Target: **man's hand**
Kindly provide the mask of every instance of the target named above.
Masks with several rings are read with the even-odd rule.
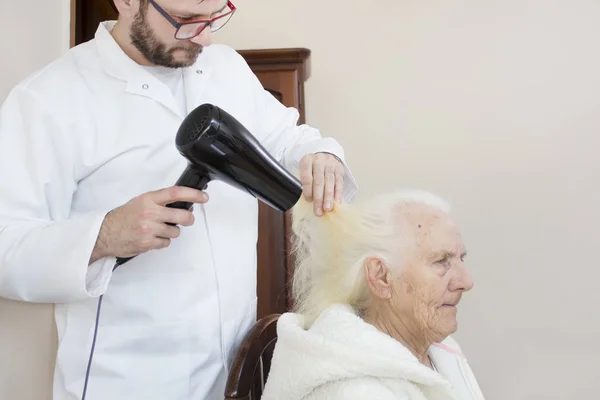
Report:
[[[188,226],[194,224],[194,216],[191,211],[166,207],[166,205],[177,201],[197,203],[204,203],[208,201],[208,195],[202,191],[190,188],[175,186],[143,194],[134,198],[125,204],[109,212],[106,216],[101,227],[99,235],[90,260],[90,264],[101,258],[109,256],[118,257],[131,257],[150,250],[168,247],[171,239],[179,236],[181,228],[169,224]]]
[[[317,153],[307,155],[302,158],[300,162],[300,179],[303,186],[304,195],[307,201],[312,201],[314,211],[317,216],[323,215],[323,211],[329,211],[333,209],[334,202],[341,203],[342,199],[344,174],[344,166],[336,156],[328,153]]]

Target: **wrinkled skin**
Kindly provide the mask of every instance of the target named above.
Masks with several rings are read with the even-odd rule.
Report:
[[[366,270],[369,283],[374,299],[365,319],[404,344],[423,361],[427,359],[427,350],[432,343],[440,342],[457,330],[457,306],[463,294],[473,287],[473,280],[463,261],[466,253],[459,229],[447,215],[430,207],[420,206],[406,206],[400,213],[400,224],[403,234],[413,238],[405,245],[395,263],[387,265],[382,260],[371,259],[367,262]]]

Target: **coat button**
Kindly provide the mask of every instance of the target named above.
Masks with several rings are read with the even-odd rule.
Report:
[[[200,69],[199,69],[197,70],[196,71],[197,74],[201,74],[204,72]]]
[[[149,85],[147,84],[143,84],[142,87],[144,89],[148,89],[149,87]]]

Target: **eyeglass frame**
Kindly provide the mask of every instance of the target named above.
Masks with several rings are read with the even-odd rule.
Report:
[[[230,11],[225,14],[212,18],[208,20],[199,20],[180,22],[176,21],[174,17],[173,17],[165,10],[153,0],[146,0],[176,29],[174,36],[175,40],[191,40],[199,35],[209,26],[215,21],[224,17],[233,15],[237,9],[231,1],[227,1],[226,6],[230,8]],[[177,38],[177,35],[181,27],[185,25],[194,24],[198,24],[203,22],[204,27],[198,31],[195,35],[189,38],[181,39]]]

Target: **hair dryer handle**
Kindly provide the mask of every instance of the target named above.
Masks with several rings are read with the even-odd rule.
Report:
[[[188,166],[182,174],[175,184],[175,186],[183,186],[201,190],[205,190],[210,179],[209,175],[203,171],[199,171],[198,169],[191,166]],[[190,210],[194,203],[188,202],[178,201],[166,205],[166,207]],[[115,268],[125,263],[136,256],[124,258],[118,257]],[[167,224],[175,226],[175,224],[169,223]]]
[[[186,169],[181,175],[175,184],[175,186],[182,186],[191,188],[199,190],[205,190],[210,180],[211,180],[207,172],[201,171],[196,167],[189,165]],[[190,202],[177,201],[173,203],[167,204],[166,207],[190,210],[194,204]]]

